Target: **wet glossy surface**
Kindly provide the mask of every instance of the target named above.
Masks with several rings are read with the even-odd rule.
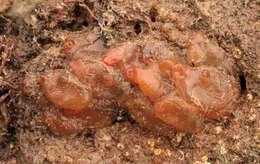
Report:
[[[204,120],[211,119],[217,119],[230,114],[236,107],[239,94],[239,84],[232,69],[233,64],[221,49],[203,37],[201,33],[196,33],[191,39],[190,45],[187,49],[187,59],[171,52],[161,41],[148,42],[143,44],[138,44],[130,42],[120,44],[107,50],[103,45],[102,41],[96,36],[91,34],[81,38],[77,38],[67,41],[64,45],[64,50],[69,61],[69,68],[72,74],[59,70],[55,70],[40,76],[39,81],[46,97],[52,102],[61,108],[61,111],[69,111],[61,113],[56,108],[48,108],[43,117],[44,122],[55,132],[61,134],[70,134],[79,132],[87,128],[101,127],[109,124],[113,120],[118,108],[123,108],[127,109],[133,118],[142,126],[162,135],[169,135],[173,133],[177,130],[189,133],[199,132],[203,127]],[[81,113],[79,117],[76,113]]]
[[[189,65],[194,66],[196,67],[205,65],[215,67],[222,70],[223,71],[228,73],[234,75],[237,73],[234,69],[234,60],[229,57],[228,56],[224,51],[224,50],[217,46],[216,43],[213,43],[209,40],[205,38],[201,32],[198,32],[191,36],[189,48],[188,46],[187,51],[187,61],[191,64]]]
[[[163,88],[161,80],[161,76],[159,71],[158,64],[154,64],[146,68],[144,67],[137,67],[133,68],[132,78],[131,78],[134,83],[136,83],[143,93],[147,96],[153,101],[156,101],[163,93]]]
[[[79,132],[87,128],[93,128],[102,127],[111,123],[112,122],[113,114],[115,106],[112,101],[99,101],[92,96],[92,92],[90,86],[82,85],[75,77],[64,70],[56,70],[47,72],[43,75],[40,76],[38,80],[46,97],[52,102],[58,106],[56,107],[50,107],[46,109],[43,116],[43,120],[51,129],[55,134],[64,135],[68,135]]]
[[[205,114],[208,119],[214,119],[218,118],[222,116],[227,116],[233,109],[229,106],[234,103],[238,97],[239,93],[239,87],[234,78],[228,75],[221,71],[220,71],[213,67],[196,67],[196,68],[180,65],[182,64],[178,64],[173,67],[172,77],[175,83],[176,88],[179,94],[184,98],[186,102],[191,103],[200,108],[201,112]]]
[[[64,114],[68,116],[73,115],[75,115],[79,113],[90,105],[90,102],[92,98],[92,94],[89,88],[85,87],[79,85],[75,79],[69,74],[67,73],[63,70],[54,70],[56,71],[51,71],[46,73],[38,78],[38,80],[42,87],[42,89],[44,93],[49,100],[63,109]]]
[[[112,89],[116,84],[113,73],[106,69],[107,67],[101,60],[102,54],[105,50],[103,43],[98,36],[90,34],[81,38],[75,38],[75,40],[67,40],[64,46],[64,50],[66,53],[66,57],[70,60],[69,67],[71,72],[64,70],[51,70],[39,76],[38,81],[44,94],[55,106],[47,107],[43,115],[43,121],[56,135],[71,135],[82,131],[87,128],[97,128],[109,125],[113,122],[117,113],[117,105],[115,100],[117,95],[113,92],[119,92]]]
[[[134,56],[134,58],[127,58],[122,54],[124,45],[118,48],[120,51],[113,49],[106,54],[103,60],[106,64],[110,65],[107,61],[112,59],[118,57],[115,63],[124,75],[128,81],[136,85],[146,97],[150,100],[150,104],[146,101],[150,115],[145,114],[146,110],[141,107],[134,107],[134,105],[128,105],[131,114],[142,125],[150,129],[158,132],[159,128],[155,129],[147,124],[159,124],[159,121],[151,118],[156,117],[168,125],[174,127],[178,130],[190,133],[201,131],[204,119],[216,119],[229,115],[235,109],[240,92],[239,88],[239,84],[235,79],[234,75],[230,75],[233,71],[232,69],[233,65],[223,51],[208,40],[203,37],[201,33],[197,33],[191,38],[191,42],[187,52],[187,60],[189,65],[178,57],[167,56],[168,54],[155,48],[149,43],[144,46],[144,50],[139,53],[128,54],[128,56]],[[156,55],[153,59],[148,62],[143,59],[147,56],[144,52],[151,52]],[[126,72],[122,68],[128,68]],[[137,118],[142,116],[142,120]],[[153,108],[151,112],[151,108],[151,104]],[[141,111],[143,113],[138,115]]]
[[[193,64],[195,66],[208,65],[212,66],[216,66],[220,63],[222,62],[225,57],[225,55],[223,51],[208,40],[203,37],[202,33],[198,32],[191,37],[191,41],[190,45],[187,50],[187,58],[188,62]]]
[[[194,106],[188,103],[181,98],[176,92],[172,92],[171,94],[163,96],[160,101],[157,101],[154,106],[155,115],[162,120],[168,124],[174,127],[178,130],[190,133],[193,133],[198,131],[201,130],[202,126],[202,120],[201,116],[199,112],[200,109],[196,106]]]
[[[87,62],[81,59],[75,59],[77,60],[72,60],[69,64],[71,72],[80,80],[83,84],[92,86],[93,87],[97,87],[97,85],[103,85],[106,87],[112,87],[116,85],[116,82],[112,74],[112,71],[110,74],[109,70],[106,69],[106,65],[100,62],[90,61]]]

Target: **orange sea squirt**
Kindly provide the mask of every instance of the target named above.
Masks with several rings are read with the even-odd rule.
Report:
[[[83,110],[87,108],[90,103],[91,99],[91,93],[87,87],[81,86],[76,81],[71,75],[64,70],[54,70],[56,71],[51,71],[46,73],[38,78],[38,80],[42,87],[42,89],[46,97],[52,102],[62,108],[65,115],[70,116],[76,115],[79,113]]]
[[[102,127],[112,122],[118,108],[122,108],[127,109],[133,118],[141,125],[155,132],[165,135],[167,135],[169,129],[172,133],[175,129],[189,133],[195,133],[203,129],[203,121],[209,119],[217,119],[228,115],[235,109],[240,92],[239,85],[232,71],[228,70],[230,61],[225,61],[227,58],[220,48],[204,38],[201,33],[196,33],[191,39],[191,43],[187,50],[186,59],[182,56],[173,53],[164,46],[154,47],[154,44],[145,45],[132,43],[124,43],[114,47],[107,51],[106,47],[101,51],[97,50],[104,42],[94,39],[96,46],[92,47],[91,42],[86,43],[84,38],[77,41],[67,42],[64,48],[68,55],[70,73],[64,70],[55,70],[49,71],[40,76],[38,80],[47,99],[57,106],[55,107],[46,109],[43,119],[46,124],[54,131],[61,134],[71,134],[84,130],[84,128],[91,128]]]
[[[139,87],[145,95],[149,97],[152,101],[156,101],[163,93],[163,89],[161,83],[161,78],[158,66],[158,64],[151,64],[151,65],[145,68],[146,67],[137,67],[133,68],[133,80]]]
[[[125,43],[125,44],[117,46],[112,48],[106,53],[105,54],[103,58],[103,62],[108,65],[118,64],[120,61],[124,60],[129,60],[129,58],[131,58],[137,49],[135,44],[131,43]],[[126,61],[122,61],[124,62]]]
[[[174,127],[178,130],[180,130],[188,133],[192,133],[197,132],[201,130],[202,123],[202,119],[199,113],[199,108],[190,104],[185,101],[180,97],[178,95],[176,92],[173,92],[168,95],[162,97],[161,100],[156,102],[154,106],[155,114],[156,116],[166,123]]]
[[[233,108],[233,104],[236,104],[237,99],[239,95],[239,88],[238,84],[233,77],[228,75],[221,71],[220,71],[213,67],[197,67],[193,68],[188,66],[184,66],[179,64],[173,67],[173,71],[172,76],[178,92],[186,101],[200,107],[202,113],[204,113],[208,119],[215,119],[224,116],[229,115]]]
[[[106,69],[104,65],[104,64],[96,62],[87,62],[82,59],[78,58],[80,59],[72,60],[69,65],[71,72],[84,84],[88,86],[94,87],[100,83],[102,84],[106,87],[112,87],[116,85],[116,82],[112,74],[109,73]]]

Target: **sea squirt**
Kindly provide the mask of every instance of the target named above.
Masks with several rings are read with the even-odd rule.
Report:
[[[114,121],[118,108],[125,109],[130,113],[133,119],[137,121],[140,125],[156,133],[163,135],[171,135],[177,130],[189,133],[195,133],[201,131],[204,125],[204,120],[218,119],[224,116],[228,116],[237,107],[237,100],[240,94],[239,85],[232,60],[218,47],[210,41],[204,38],[201,33],[197,33],[191,37],[191,42],[187,49],[186,58],[174,53],[164,45],[164,41],[154,41],[140,44],[131,42],[122,43],[107,50],[102,41],[98,36],[91,34],[75,38],[66,42],[64,49],[66,56],[69,61],[69,71],[63,70],[51,70],[39,76],[38,80],[44,93],[48,100],[54,104],[46,109],[43,115],[43,121],[55,134],[68,135],[80,132],[87,128],[93,128],[104,127]]]
[[[234,109],[237,99],[239,95],[239,85],[235,80],[233,76],[228,75],[224,72],[212,67],[205,66],[197,67],[184,66],[180,64],[178,64],[173,67],[172,75],[177,91],[185,101],[189,103],[199,107],[201,112],[205,114],[208,119],[216,119],[224,116],[228,116]]]
[[[93,128],[102,127],[108,125],[112,122],[113,108],[110,103],[98,102],[92,95],[90,86],[83,85],[70,73],[63,70],[53,70],[47,72],[39,77],[38,80],[45,95],[50,101],[56,105],[56,107],[51,107],[46,109],[43,116],[43,121],[51,128],[54,133],[58,134],[62,134],[69,135],[83,130],[86,128]]]
[[[42,87],[42,89],[46,97],[52,102],[58,106],[62,108],[63,112],[66,116],[71,116],[79,114],[81,111],[89,107],[92,97],[91,89],[78,83],[73,76],[72,76],[64,70],[56,70],[54,71],[50,71],[39,77],[38,80]]]
[[[180,60],[178,56],[170,56],[168,51],[161,52],[160,50],[156,50],[150,42],[148,46],[141,47],[141,51],[128,51],[126,56],[126,50],[122,50],[125,46],[111,48],[113,49],[104,55],[103,62],[109,65],[116,65],[115,68],[119,68],[127,80],[138,87],[145,98],[139,108],[137,97],[134,101],[128,101],[128,108],[133,118],[143,126],[157,132],[162,133],[160,128],[151,127],[150,124],[155,124],[166,126],[159,121],[160,120],[168,126],[174,127],[178,130],[190,133],[198,132],[202,129],[204,120],[211,119],[218,119],[225,116],[229,116],[232,111],[235,110],[240,91],[236,73],[233,69],[234,65],[231,59],[218,47],[213,43],[208,40],[200,33],[196,33],[191,38],[191,42],[186,55],[186,61]],[[156,54],[157,59],[150,62],[143,61],[144,56],[143,49],[145,47],[146,52],[152,52]],[[137,90],[136,94],[141,94]],[[154,117],[159,118],[159,120],[154,119]],[[131,58],[128,56],[134,56]]]
[[[69,135],[81,132],[82,131],[87,128],[100,128],[111,124],[114,120],[117,113],[117,105],[115,101],[115,96],[111,93],[111,89],[115,86],[116,82],[112,74],[106,70],[105,65],[101,62],[96,61],[104,49],[100,48],[101,41],[97,39],[98,37],[93,35],[87,36],[87,38],[84,34],[83,38],[79,38],[72,41],[69,40],[64,48],[70,61],[69,65],[70,71],[63,69],[56,69],[47,71],[38,77],[38,81],[45,96],[52,104],[44,108],[43,121],[52,131],[54,133],[58,135]],[[83,60],[87,56],[89,56],[88,60]],[[80,47],[79,49],[75,49],[75,47]],[[88,54],[92,54],[91,58]]]
[[[163,96],[160,101],[157,101],[154,106],[154,111],[156,116],[166,123],[174,127],[178,130],[183,131],[188,133],[192,133],[200,131],[202,127],[202,119],[200,114],[199,113],[199,108],[188,103],[181,98],[176,92],[173,92],[168,95]]]

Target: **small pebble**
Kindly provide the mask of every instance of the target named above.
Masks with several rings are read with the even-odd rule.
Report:
[[[203,156],[202,159],[203,162],[207,162],[208,161],[208,157],[207,156]]]
[[[166,23],[162,25],[162,31],[166,33],[168,33],[172,28],[172,24],[168,23]]]
[[[216,130],[216,134],[218,134],[222,131],[222,127],[220,126],[218,126],[214,129]]]
[[[169,155],[169,158],[172,154],[172,152],[168,149],[166,149],[166,153],[168,157]]]
[[[47,157],[48,161],[52,163],[55,162],[55,157],[54,156],[49,154]]]
[[[234,137],[233,135],[233,139],[237,140],[238,139],[241,137],[239,135],[235,135]]]
[[[180,143],[181,142],[183,138],[183,134],[182,133],[178,133],[177,136],[177,142]]]
[[[252,114],[249,118],[250,121],[252,121],[256,120],[256,114]]]
[[[133,151],[136,153],[138,153],[140,149],[140,146],[138,145],[134,145]]]
[[[172,22],[176,22],[178,19],[177,15],[175,13],[171,13],[170,18],[171,23]]]
[[[123,148],[124,150],[124,145],[121,143],[119,143],[118,142],[117,147],[122,150]]]
[[[220,149],[220,153],[223,155],[227,153],[227,152],[224,146],[221,146]]]
[[[155,144],[155,141],[152,139],[148,139],[148,144],[153,148]]]
[[[154,152],[155,155],[160,155],[161,153],[161,149],[155,149]]]
[[[73,159],[71,157],[67,156],[67,160],[65,160],[69,163],[73,163]]]
[[[234,56],[236,59],[240,59],[242,57],[242,53],[240,49],[236,48],[234,48],[233,52]]]
[[[168,34],[168,39],[172,42],[176,42],[177,40],[177,34],[174,32],[170,32],[172,33]]]
[[[247,99],[251,101],[253,98],[252,94],[248,93],[250,94],[247,94]]]
[[[129,152],[125,152],[125,156],[129,156]]]

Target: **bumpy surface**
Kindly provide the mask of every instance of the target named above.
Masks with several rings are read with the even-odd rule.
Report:
[[[64,51],[69,61],[69,68],[72,74],[66,73],[65,70],[54,70],[41,75],[38,80],[46,97],[61,109],[46,110],[43,118],[44,122],[57,134],[72,134],[88,128],[95,128],[105,126],[116,119],[110,113],[117,113],[117,108],[111,105],[117,103],[119,108],[126,107],[133,118],[144,127],[163,135],[169,135],[173,133],[175,129],[189,133],[199,132],[202,129],[204,120],[209,119],[217,119],[228,115],[235,109],[240,92],[239,85],[231,67],[233,63],[220,49],[208,40],[203,37],[201,33],[197,33],[192,37],[187,53],[187,62],[171,52],[158,41],[145,43],[141,45],[131,42],[123,43],[108,50],[103,45],[103,43],[99,37],[91,34],[66,41],[64,45]],[[80,118],[79,128],[71,122],[77,122]],[[68,122],[63,118],[69,118]]]
[[[102,46],[103,44],[97,36],[91,34],[80,40],[70,40],[65,42],[64,49],[70,62],[68,63],[71,73],[70,73],[63,69],[57,69],[49,71],[38,77],[38,81],[42,87],[42,90],[49,101],[50,101],[57,106],[47,106],[43,115],[43,121],[55,134],[62,135],[71,135],[82,131],[87,128],[100,128],[111,124],[114,120],[117,113],[117,105],[115,100],[118,96],[116,93],[116,88],[114,89],[116,82],[112,73],[108,72],[105,65],[98,61],[99,54],[102,54],[102,48],[97,46]],[[87,41],[91,42],[90,47],[87,45],[80,45]],[[74,50],[74,46],[78,46],[81,48]]]
[[[39,164],[62,163],[125,164],[158,164],[189,163],[193,164],[218,163],[229,163],[233,164],[244,163],[260,163],[259,151],[260,139],[259,119],[260,113],[259,84],[260,80],[259,71],[259,13],[259,1],[239,0],[223,0],[219,1],[203,0],[85,0],[0,0],[5,4],[0,11],[0,157],[0,164],[30,163]],[[214,76],[220,72],[240,82],[241,94],[237,100],[239,104],[229,115],[212,120],[208,118],[201,108],[196,107],[193,100],[187,102],[188,96],[184,99],[178,92],[177,86],[172,77],[172,67],[178,64],[182,67],[185,74],[197,72],[204,70],[214,70]],[[110,111],[109,121],[115,120],[103,128],[97,128],[89,126],[79,116],[84,116],[82,112],[69,117],[65,115],[64,110],[61,106],[50,101],[38,80],[40,76],[47,78],[50,72],[58,72],[65,69],[66,77],[73,77],[71,82],[92,92],[88,106],[95,102],[101,108]],[[159,76],[150,74],[148,75],[159,77],[160,83],[168,92],[162,94],[158,100],[149,96],[141,90],[145,80],[138,77],[137,82],[127,78],[126,73],[131,77],[131,68],[136,68],[136,72],[153,70],[157,70],[156,65],[159,65]],[[133,45],[138,48],[133,49],[138,57],[124,68],[122,63],[108,65],[101,61],[108,51],[126,44]],[[196,113],[181,126],[187,128],[186,124],[192,124],[197,126],[189,126],[190,130],[201,128],[201,132],[193,134],[184,133],[173,126],[177,121],[173,120],[177,113],[184,115],[185,106],[191,110],[186,111],[188,116],[192,113]],[[99,78],[91,77],[82,80],[73,74],[70,65],[81,65],[81,67],[88,68],[86,72],[100,72]],[[209,60],[205,60],[205,56],[194,56],[199,49],[199,53],[212,52],[225,54],[223,63],[221,55],[217,62],[211,62],[211,54]],[[69,127],[67,134],[78,134],[67,136],[58,136],[53,133],[64,134],[64,127]],[[102,79],[110,79],[114,79],[106,85]],[[197,43],[190,47],[193,38],[197,38]],[[100,63],[98,68],[89,63]],[[196,85],[205,84],[198,79]],[[52,126],[48,126],[46,118],[48,118]],[[215,96],[207,93],[208,99]],[[157,134],[165,132],[167,137]],[[226,93],[221,89],[218,94]],[[100,93],[96,98],[94,92]],[[193,61],[185,57],[193,57]],[[84,85],[85,80],[90,86]],[[203,108],[207,102],[203,101]],[[229,108],[226,102],[225,109]],[[191,49],[194,53],[189,55]],[[182,83],[180,87],[186,86]],[[196,88],[202,90],[201,86]]]

